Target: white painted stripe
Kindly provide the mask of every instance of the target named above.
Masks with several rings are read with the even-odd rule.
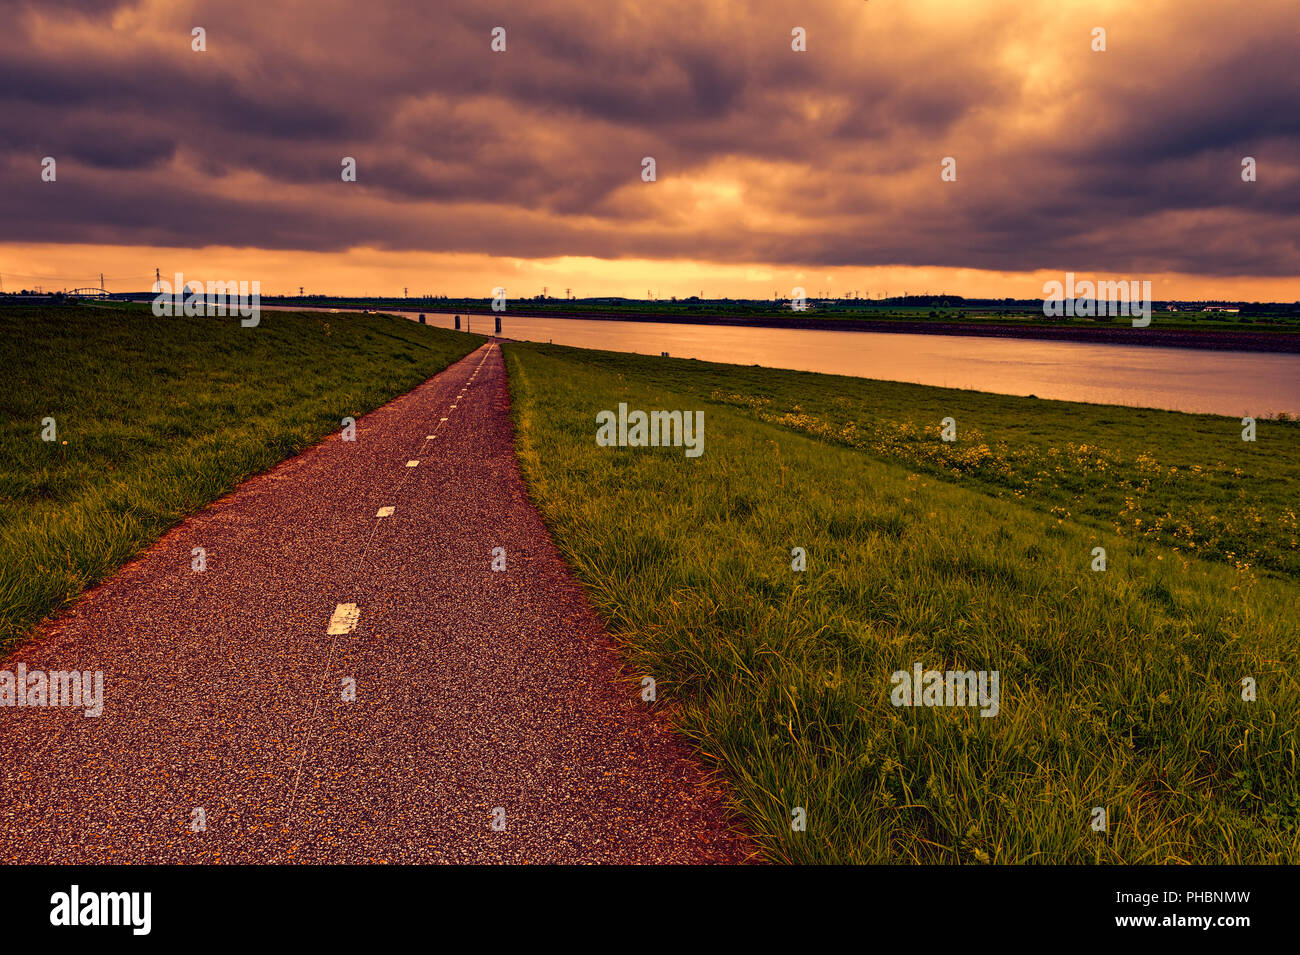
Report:
[[[418,466],[418,460],[408,460],[406,467],[410,468]]]
[[[435,439],[436,435],[432,434],[430,434],[426,436],[426,440],[431,440]]]
[[[393,506],[384,506],[379,509],[376,515],[379,518],[385,518],[390,516],[394,513],[395,507]]]
[[[359,623],[360,611],[355,603],[341,603],[336,606],[327,630],[327,635],[336,635],[350,633],[354,631]]]
[[[448,418],[446,417],[442,417],[441,419],[440,417],[440,422],[444,422],[448,420]]]

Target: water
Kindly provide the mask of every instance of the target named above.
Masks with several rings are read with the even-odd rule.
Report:
[[[604,321],[515,316],[503,313],[503,337],[658,356],[665,351],[674,357],[829,373],[1043,398],[1255,417],[1282,412],[1300,415],[1300,355],[955,336]],[[494,326],[493,315],[461,316],[462,328],[490,335]],[[425,312],[428,324],[453,328],[453,314]],[[417,312],[401,313],[415,319]]]

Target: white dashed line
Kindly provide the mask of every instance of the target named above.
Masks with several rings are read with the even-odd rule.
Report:
[[[394,506],[386,506],[380,508],[375,517],[382,518],[390,517],[394,512],[395,508]]]
[[[352,603],[341,603],[336,606],[327,630],[327,635],[335,635],[351,633],[355,630],[359,622],[360,612],[356,604]]]

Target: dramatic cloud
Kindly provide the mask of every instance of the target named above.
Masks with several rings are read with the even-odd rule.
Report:
[[[1294,70],[1294,0],[1263,0],[1248,7],[1204,0],[1135,0],[1125,3],[884,0],[544,3],[441,0],[437,3],[223,1],[218,3],[37,3],[10,5],[0,44],[0,242],[201,248],[210,246],[327,253],[359,248],[541,260],[565,256],[822,269],[887,266],[1020,272],[1063,270],[1289,278],[1300,274],[1300,71]],[[344,156],[357,158],[358,182],[339,180]],[[58,161],[57,183],[39,180],[45,155]],[[791,51],[792,28],[807,29],[807,53]],[[1245,156],[1258,159],[1258,182],[1240,179]],[[491,30],[507,30],[507,52],[490,52]],[[658,182],[641,181],[643,156],[657,161]],[[940,181],[940,161],[956,158],[957,181]],[[207,52],[190,50],[192,28],[206,29]],[[1093,27],[1107,29],[1107,52],[1091,50]]]

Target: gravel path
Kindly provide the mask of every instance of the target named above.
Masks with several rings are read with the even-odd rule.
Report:
[[[155,862],[728,862],[746,859],[751,847],[734,829],[699,765],[643,702],[529,502],[514,457],[504,365],[497,344],[488,344],[411,392],[359,420],[354,444],[337,436],[253,479],[181,525],[0,664],[2,670],[103,670],[104,715],[88,719],[79,708],[0,708],[0,862],[146,863]],[[356,604],[355,629],[329,625]],[[206,548],[207,570],[191,570],[194,547]],[[495,547],[504,548],[505,572],[491,570]],[[344,701],[348,680],[355,681],[355,701]]]

